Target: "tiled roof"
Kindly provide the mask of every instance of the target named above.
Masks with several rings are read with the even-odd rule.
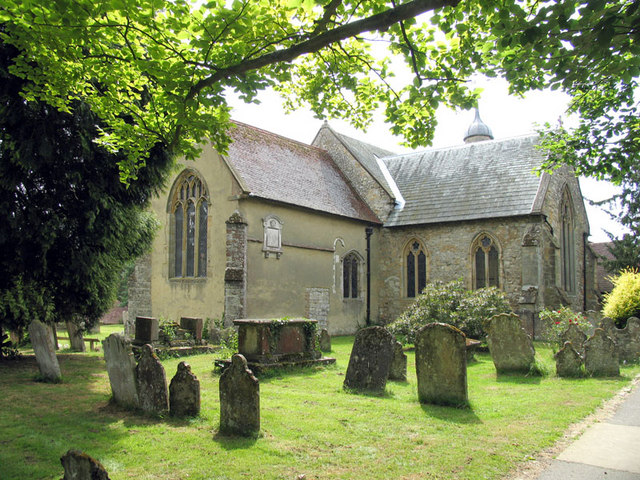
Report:
[[[532,214],[541,179],[534,171],[544,160],[543,154],[536,147],[538,136],[527,136],[504,140],[479,142],[452,148],[438,149],[383,159],[406,202],[403,208],[396,208],[388,217],[385,226],[396,226],[458,221]]]
[[[389,157],[396,154],[364,142],[360,141],[337,132],[333,131],[336,136],[356,159],[385,190],[392,198],[395,198],[393,190],[385,178],[376,159],[377,158]]]
[[[337,215],[377,223],[381,223],[371,210],[351,188],[326,151],[235,121],[235,127],[228,132],[233,140],[225,157],[233,171],[249,195]]]

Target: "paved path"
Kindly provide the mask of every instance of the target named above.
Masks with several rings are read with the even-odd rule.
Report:
[[[613,415],[602,422],[591,425],[586,431],[555,458],[545,470],[534,478],[538,480],[640,480],[640,385],[636,383],[635,388],[618,407]]]

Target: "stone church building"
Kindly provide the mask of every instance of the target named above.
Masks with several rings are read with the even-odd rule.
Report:
[[[429,281],[462,279],[470,290],[493,285],[503,290],[531,333],[538,331],[537,313],[543,308],[567,305],[580,312],[596,307],[593,254],[588,245],[589,225],[577,177],[567,166],[541,176],[534,171],[544,160],[536,135],[496,140],[477,114],[461,146],[398,155],[343,135],[324,123],[310,146],[237,122],[231,132],[233,142],[224,156],[206,147],[197,161],[185,163],[171,181],[168,190],[151,206],[162,223],[151,253],[138,262],[130,287],[130,317],[146,315],[175,320],[185,316],[224,320],[228,325],[235,318],[309,317],[317,319],[332,335],[352,333],[366,324],[385,324],[395,319],[410,304]]]

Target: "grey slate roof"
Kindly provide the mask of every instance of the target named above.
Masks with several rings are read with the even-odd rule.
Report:
[[[373,223],[382,223],[353,190],[326,151],[238,122],[234,122],[236,126],[229,131],[232,141],[225,159],[246,193],[252,196]]]
[[[383,224],[390,227],[407,225],[426,224],[523,215],[534,213],[534,205],[542,179],[534,171],[544,160],[543,153],[534,147],[538,141],[537,135],[500,140],[492,140],[450,148],[430,150],[383,159],[406,202],[403,208],[395,208]]]
[[[389,194],[391,198],[395,198],[393,191],[387,181],[376,160],[376,157],[381,158],[392,156],[396,154],[386,150],[358,140],[339,133],[332,130],[335,135],[351,153],[385,190]]]

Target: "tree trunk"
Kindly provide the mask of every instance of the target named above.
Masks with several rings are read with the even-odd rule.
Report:
[[[83,338],[82,330],[72,321],[66,321],[66,325],[69,338],[70,342],[70,347],[72,351],[81,352],[85,352],[85,344]]]

